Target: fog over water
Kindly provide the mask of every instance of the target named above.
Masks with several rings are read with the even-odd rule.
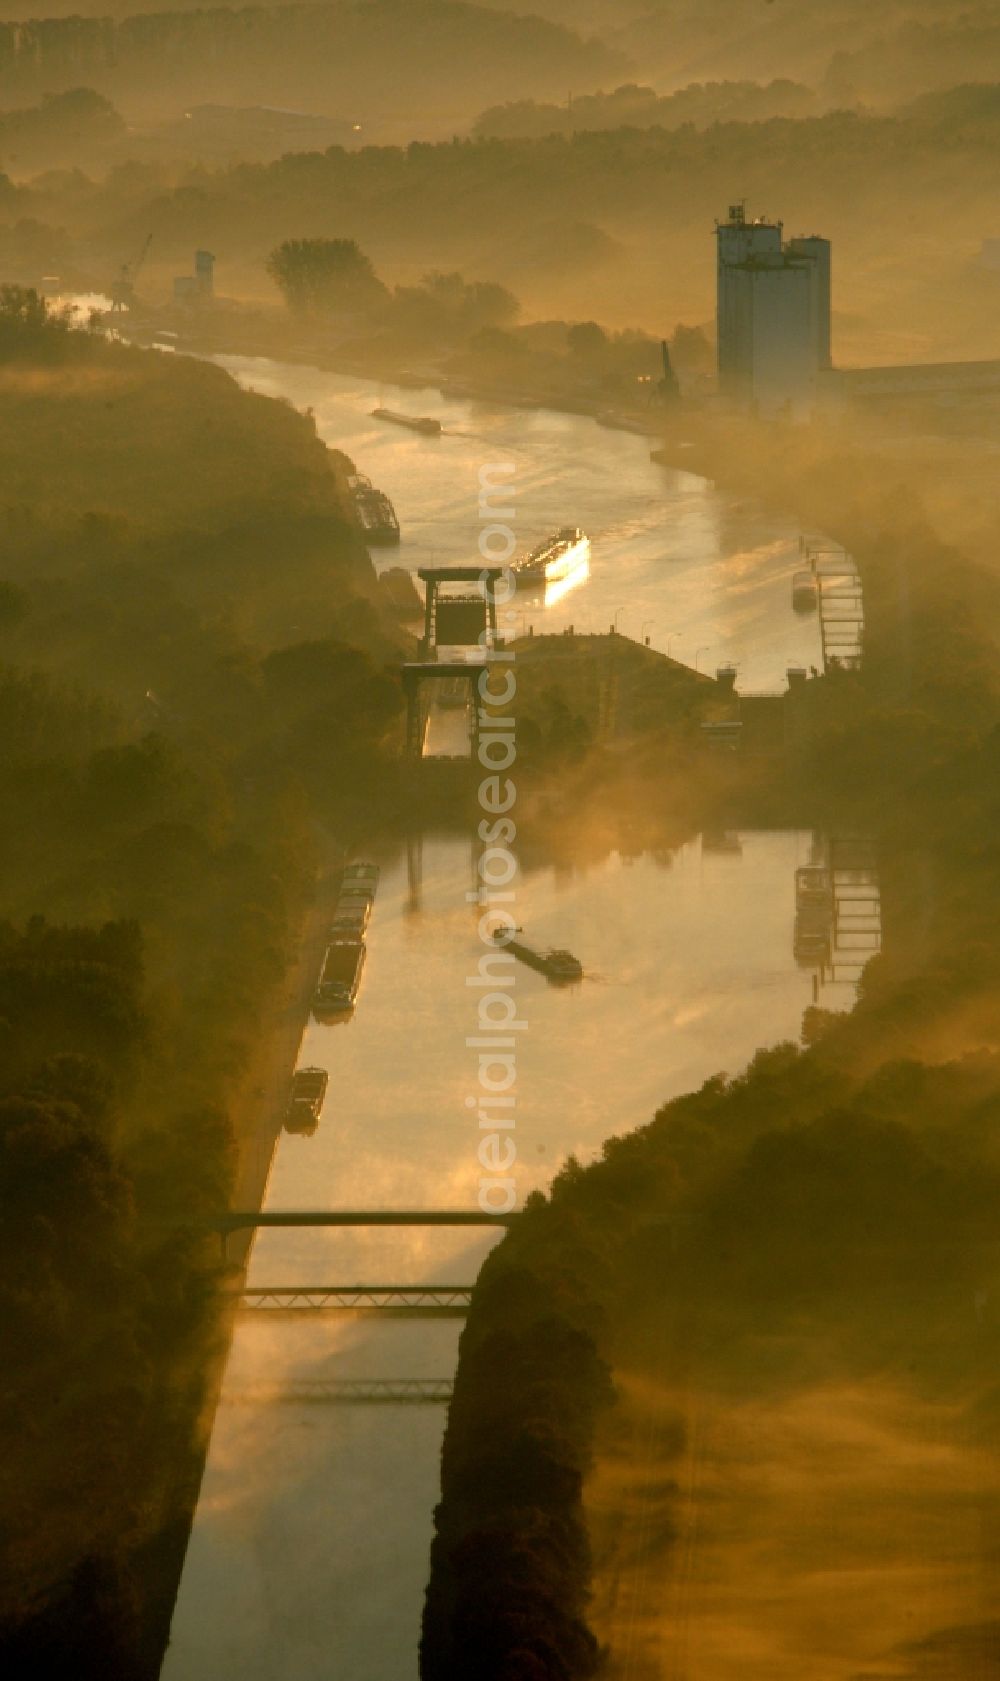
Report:
[[[167,1681],[325,1681],[332,1672],[363,1681],[413,1678],[444,1409],[260,1402],[261,1388],[330,1377],[449,1377],[455,1366],[458,1325],[313,1319],[242,1321],[235,1338],[165,1666]],[[758,1046],[797,1036],[813,975],[794,961],[795,869],[815,857],[815,837],[790,831],[691,840],[674,853],[611,858],[577,869],[533,868],[516,882],[518,921],[539,945],[566,945],[582,959],[585,981],[564,990],[519,967],[518,1011],[528,1025],[517,1047],[518,1197],[547,1182],[570,1153],[590,1161],[607,1135],[648,1121],[659,1104],[722,1069],[736,1073]],[[748,510],[734,510],[704,481],[650,464],[646,439],[598,428],[590,419],[445,404],[432,393],[392,393],[393,406],[442,414],[448,435],[430,442],[368,418],[380,388],[311,370],[226,359],[242,379],[315,409],[318,427],[394,498],[404,530],[403,564],[467,560],[477,532],[477,468],[482,461],[516,460],[519,528],[526,547],[559,523],[584,523],[596,542],[592,580],[544,618],[602,625],[621,603],[623,631],[656,614],[654,642],[679,629],[691,654],[715,637],[703,666],[732,657],[763,686],[791,661],[817,658],[815,623],[791,614],[788,586],[797,534]],[[466,900],[476,866],[471,841],[427,835],[418,853],[386,850],[357,1011],[348,1024],[307,1024],[298,1060],[331,1070],[324,1115],[314,1137],[281,1136],[268,1188],[268,1207],[471,1206],[476,1199],[478,1126],[465,1100],[476,1088],[475,993],[465,985],[480,956],[475,907]],[[248,1274],[250,1284],[471,1282],[490,1239],[448,1232],[298,1231],[262,1233]],[[848,1006],[853,990],[843,982],[825,991],[830,1006]]]
[[[487,463],[512,462],[516,516],[512,523],[521,553],[561,526],[582,526],[592,538],[593,552],[589,580],[544,609],[526,609],[514,627],[551,633],[573,624],[578,631],[606,632],[613,622],[624,633],[705,672],[733,662],[742,689],[783,687],[787,666],[820,664],[819,633],[815,615],[797,615],[791,607],[791,576],[798,562],[799,525],[722,494],[698,476],[650,462],[651,439],[599,425],[594,419],[547,410],[509,409],[444,397],[433,388],[412,390],[264,359],[217,357],[242,382],[267,395],[284,396],[300,408],[312,408],[323,441],[345,450],[394,502],[403,532],[400,549],[375,551],[378,566],[470,565],[477,557],[479,469]],[[402,412],[439,418],[445,431],[438,440],[371,417],[381,403]]]
[[[355,1681],[393,1681],[413,1675],[444,1409],[253,1403],[253,1391],[309,1377],[449,1377],[454,1365],[459,1327],[449,1322],[336,1323],[319,1318],[245,1322],[238,1328],[175,1619],[166,1675],[173,1680],[323,1678],[342,1665]],[[559,990],[531,970],[518,971],[518,1010],[528,1024],[517,1049],[519,1194],[546,1181],[570,1152],[590,1160],[607,1134],[648,1120],[658,1104],[721,1068],[736,1071],[761,1043],[796,1035],[812,977],[793,960],[794,869],[812,855],[809,833],[744,833],[741,852],[714,853],[694,839],[671,858],[614,859],[574,874],[541,869],[518,883],[518,915],[541,943],[567,943],[583,960],[587,977],[579,987]],[[476,1031],[475,996],[464,983],[478,961],[475,910],[466,903],[472,853],[461,840],[427,838],[420,909],[414,910],[403,856],[385,857],[357,1014],[347,1025],[308,1024],[299,1060],[329,1067],[332,1076],[321,1125],[313,1138],[282,1136],[268,1189],[270,1207],[468,1206],[476,1200],[478,1127],[464,1100],[475,1089],[476,1065],[464,1037]],[[470,1282],[489,1240],[449,1232],[305,1231],[263,1233],[254,1248],[250,1284]]]
[[[0,1414],[0,1677],[162,1681],[1000,1681],[1000,944],[1000,215],[1000,0],[525,0],[47,0],[39,17],[0,0],[0,860]]]

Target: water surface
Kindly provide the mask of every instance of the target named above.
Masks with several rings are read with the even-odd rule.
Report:
[[[726,495],[700,477],[650,461],[650,439],[602,426],[588,417],[534,409],[509,409],[445,397],[433,389],[409,390],[302,366],[246,357],[216,358],[247,386],[313,412],[321,438],[347,452],[362,471],[390,495],[404,535],[399,551],[377,551],[376,564],[418,567],[477,564],[480,532],[479,473],[488,464],[513,463],[515,517],[511,523],[521,553],[561,526],[583,526],[593,541],[590,579],[538,609],[518,607],[515,629],[605,631],[611,626],[704,671],[735,663],[741,689],[783,688],[787,666],[819,667],[822,656],[816,614],[796,614],[791,607],[791,575],[800,564],[798,523]],[[440,418],[444,435],[432,439],[371,417],[381,403],[398,410]]]
[[[242,1321],[237,1329],[173,1626],[167,1681],[412,1681],[437,1481],[443,1410],[261,1403],[259,1389],[327,1377],[449,1377],[455,1368],[457,1325],[315,1319]],[[648,440],[569,415],[498,408],[262,360],[219,358],[244,383],[314,411],[319,432],[392,496],[404,531],[400,552],[379,554],[378,565],[468,564],[477,557],[480,467],[513,460],[517,543],[523,551],[563,524],[584,525],[594,542],[590,578],[546,606],[521,608],[517,629],[621,630],[704,670],[736,662],[742,688],[782,687],[786,665],[819,663],[817,621],[792,613],[789,582],[798,560],[798,527],[723,496],[704,480],[651,463]],[[546,1184],[569,1154],[592,1160],[608,1136],[649,1121],[660,1104],[720,1071],[738,1072],[759,1045],[796,1037],[815,978],[794,959],[795,868],[816,858],[815,837],[803,832],[747,833],[629,859],[618,852],[582,867],[533,869],[516,883],[518,920],[537,944],[568,946],[584,963],[585,981],[559,990],[529,968],[518,971],[517,1133],[517,1195]],[[386,851],[358,1009],[349,1023],[307,1026],[298,1059],[331,1070],[322,1123],[313,1138],[282,1136],[266,1198],[269,1207],[471,1207],[477,1195],[476,1053],[464,1043],[476,1030],[477,913],[466,897],[476,869],[471,841],[430,835],[411,853]],[[471,1282],[492,1237],[443,1231],[266,1231],[254,1245],[250,1284]],[[441,417],[445,435],[432,440],[370,418],[377,403]],[[466,724],[461,710],[436,714],[437,751],[461,751]],[[823,1002],[846,1007],[853,997],[851,973],[823,991]]]
[[[341,1673],[356,1681],[407,1681],[412,1678],[437,1478],[443,1410],[258,1403],[258,1389],[304,1378],[449,1376],[454,1367],[458,1328],[453,1322],[381,1323],[316,1319],[241,1322],[235,1338],[175,1618],[166,1674],[170,1681],[315,1681]],[[609,1134],[644,1123],[661,1103],[720,1070],[738,1071],[759,1044],[797,1036],[802,1010],[812,998],[812,974],[793,960],[794,871],[814,856],[813,836],[804,832],[747,832],[716,851],[696,838],[675,852],[626,860],[617,854],[579,870],[538,869],[517,883],[517,916],[540,944],[567,944],[583,961],[587,977],[577,987],[555,988],[531,969],[519,969],[516,991],[526,1029],[518,1043],[517,1093],[518,1196],[545,1182],[569,1153],[592,1160]],[[312,1138],[282,1136],[267,1196],[269,1207],[471,1206],[476,1198],[478,1126],[465,1101],[476,1089],[476,1058],[464,1040],[476,1031],[475,994],[465,983],[480,958],[474,911],[464,896],[472,881],[472,846],[458,838],[426,838],[420,877],[409,874],[403,853],[385,855],[364,980],[352,1021],[306,1029],[299,1060],[327,1066],[332,1076],[320,1127]],[[254,1285],[470,1281],[491,1238],[465,1232],[266,1231],[255,1244],[249,1280]],[[830,1003],[850,1002],[850,986],[830,988]]]

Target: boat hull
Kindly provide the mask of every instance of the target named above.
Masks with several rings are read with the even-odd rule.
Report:
[[[522,941],[512,939],[502,943],[516,958],[545,976],[553,984],[560,985],[571,984],[582,979],[583,974],[582,965],[568,954],[539,951]]]
[[[591,541],[583,532],[576,532],[570,537],[560,535],[539,546],[513,567],[518,583],[536,586],[561,582],[580,570],[589,567],[591,552]]]
[[[373,411],[373,418],[377,418],[419,433],[423,435],[439,437],[443,430],[439,421],[431,417],[412,416],[379,407]]]

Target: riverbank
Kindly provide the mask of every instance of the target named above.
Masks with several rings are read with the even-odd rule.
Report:
[[[329,860],[320,866],[285,982],[272,1001],[268,1031],[258,1036],[240,1086],[231,1099],[236,1157],[230,1206],[251,1210],[263,1206],[298,1054],[340,886],[340,861],[330,836],[318,836],[318,848]],[[212,1348],[201,1373],[200,1398],[188,1424],[181,1427],[172,1461],[174,1504],[144,1558],[142,1573],[145,1629],[150,1673],[158,1675],[169,1640],[170,1626],[201,1488],[206,1460],[229,1358],[237,1310],[230,1293],[240,1287],[250,1259],[255,1233],[251,1230],[230,1235],[225,1266],[217,1273]]]
[[[515,1650],[582,1676],[598,1672],[601,1640],[612,1641],[610,1664],[650,1663],[657,1674],[687,1632],[700,1659],[712,1652],[708,1621],[691,1630],[685,1588],[698,1521],[710,1523],[720,1475],[745,1476],[713,1441],[707,1481],[697,1471],[702,1430],[685,1379],[733,1409],[768,1388],[768,1430],[781,1430],[812,1405],[813,1453],[836,1452],[835,1433],[821,1427],[837,1390],[884,1368],[900,1386],[886,1451],[906,1455],[942,1375],[936,1347],[956,1323],[968,1277],[995,1278],[989,1237],[998,1204],[994,1141],[971,1118],[976,1101],[996,1102],[1000,1086],[995,1004],[1000,986],[1000,949],[994,936],[1000,879],[982,845],[1000,794],[995,746],[1000,719],[997,588],[969,556],[959,556],[933,532],[884,505],[885,464],[824,452],[823,437],[787,435],[777,462],[774,431],[746,429],[684,453],[686,465],[787,507],[851,544],[863,570],[871,629],[863,672],[846,676],[800,770],[800,791],[827,809],[843,801],[852,827],[870,835],[896,899],[888,947],[866,973],[857,1011],[840,1022],[821,1008],[804,1012],[805,1047],[760,1054],[745,1074],[669,1104],[649,1127],[609,1143],[601,1164],[568,1167],[488,1260],[474,1295],[448,1427],[421,1661],[424,1681],[456,1681],[485,1649],[500,1667]],[[702,1593],[706,1619],[729,1615],[741,1636],[799,1674],[804,1655],[775,1610],[775,1577],[765,1575],[750,1607],[735,1587],[754,1563],[759,1511],[741,1508],[727,1559],[729,1602]],[[974,1586],[966,1575],[941,1603],[925,1606],[918,1636],[932,1644],[973,1612]],[[984,1188],[974,1213],[955,1189],[929,1210],[916,1187],[936,1185],[957,1148]],[[867,1540],[841,1527],[835,1498],[828,1524],[843,1546],[822,1549],[818,1569],[860,1571]],[[969,1384],[988,1407],[989,1368],[973,1352],[955,1362],[957,1390]],[[921,1284],[930,1229],[948,1265],[932,1300]],[[853,1662],[860,1668],[877,1660],[884,1630],[862,1626]],[[909,1488],[887,1479],[879,1497],[905,1526]],[[858,1427],[886,1398],[876,1386],[850,1411]],[[478,1548],[491,1536],[491,1595],[483,1602]],[[623,1400],[616,1406],[603,1379],[579,1386],[584,1370],[619,1380]],[[773,1546],[802,1546],[782,1513]],[[818,1351],[801,1330],[815,1319],[828,1335]],[[539,1410],[566,1382],[567,1405]],[[724,1349],[711,1373],[694,1356]],[[678,1493],[693,1479],[694,1507]]]
[[[241,1121],[237,1134],[238,1158],[230,1206],[254,1210],[263,1206],[276,1147],[282,1131],[286,1106],[299,1047],[306,1027],[340,889],[342,861],[331,838],[325,835],[319,843],[326,857],[319,871],[287,981],[276,1008],[270,1041],[259,1044],[245,1080],[243,1101],[236,1105]],[[248,1265],[254,1233],[233,1233],[227,1242],[227,1264],[234,1275],[241,1275]]]
[[[224,1206],[237,1172],[256,1190],[294,1052],[296,995],[312,962],[321,903],[311,893],[317,820],[351,834],[385,768],[399,697],[374,660],[342,633],[396,651],[399,642],[379,624],[375,572],[347,517],[331,458],[304,417],[241,391],[221,371],[66,331],[26,309],[6,297],[5,450],[12,495],[4,564],[2,735],[4,1014],[12,1023],[0,1056],[7,1195],[4,1314],[14,1339],[3,1423],[5,1526],[0,1652],[19,1674],[46,1660],[67,1676],[95,1665],[140,1678],[156,1675],[204,1452],[206,1423],[228,1331],[219,1314],[218,1248],[196,1234],[199,1218]],[[314,730],[331,706],[350,727],[346,744]],[[60,434],[59,482],[52,480],[50,440]],[[131,472],[115,470],[126,448]]]
[[[262,357],[380,381],[415,390],[433,388],[446,397],[527,409],[546,409],[587,416],[608,427],[654,438],[662,435],[663,415],[645,399],[633,406],[611,403],[607,397],[579,390],[567,380],[553,386],[544,375],[533,379],[528,361],[522,381],[516,382],[498,371],[477,370],[476,374],[449,372],[448,357],[419,360],[381,352],[371,344],[361,351],[355,342],[328,329],[309,332],[301,323],[290,324],[287,313],[219,302],[209,310],[166,310],[139,318],[120,328],[133,342],[204,357],[227,356]]]
[[[789,655],[784,635],[808,635],[789,609],[788,576],[797,535],[779,524],[736,520],[698,479],[651,470],[644,446],[544,412],[529,417],[456,409],[451,437],[427,441],[370,420],[373,392],[288,365],[229,361],[235,376],[314,413],[320,434],[391,490],[403,517],[402,561],[461,561],[478,533],[478,467],[483,458],[516,461],[525,485],[523,541],[574,517],[600,536],[592,609],[584,589],[539,612],[539,626],[576,623],[580,635],[518,635],[516,650],[530,716],[556,752],[551,764],[523,738],[518,763],[519,914],[530,937],[575,950],[586,968],[582,986],[559,994],[540,977],[520,976],[533,1027],[524,1047],[524,1109],[519,1118],[523,1189],[546,1183],[566,1155],[597,1154],[608,1131],[639,1125],[669,1090],[684,1090],[734,1053],[748,1058],[763,1033],[796,1032],[812,981],[795,963],[789,910],[797,867],[811,860],[811,808],[768,769],[700,751],[698,709],[718,693],[712,677],[712,630],[690,620],[688,665],[665,651],[688,621],[641,594],[648,587],[674,598],[681,579],[697,614],[716,590],[719,621],[737,621],[743,641],[733,656],[748,658],[760,624],[778,620],[774,669],[783,676]],[[435,1420],[397,1419],[390,1436],[408,1449],[404,1468],[377,1419],[297,1413],[289,1401],[280,1413],[302,1430],[222,1405],[175,1623],[171,1668],[186,1681],[242,1672],[249,1659],[310,1678],[319,1661],[366,1678],[407,1673],[413,1654],[440,1443]],[[336,1072],[337,1112],[310,1140],[282,1138],[268,1189],[276,1206],[473,1202],[477,1155],[464,1110],[466,974],[479,957],[473,910],[466,899],[477,865],[454,787],[459,773],[472,806],[476,767],[413,765],[416,822],[404,848],[391,824],[372,842],[383,868],[359,1007],[349,1026],[309,1025],[303,1056]],[[299,1326],[243,1325],[234,1344],[233,1389],[348,1375],[445,1375],[454,1357],[415,1327],[388,1333],[318,1320]],[[291,1241],[269,1231],[254,1252],[259,1282],[467,1279],[479,1269],[480,1250],[437,1251],[418,1235],[404,1245],[316,1233]],[[600,673],[620,677],[617,713],[600,744],[572,739],[565,716],[598,732]],[[378,1628],[358,1604],[359,1556],[379,1609]],[[608,630],[627,591],[635,596],[631,636]],[[734,834],[752,813],[764,828],[793,824],[792,833]],[[436,794],[446,778],[456,801],[443,824]],[[248,1631],[242,1595],[251,1583],[255,1622]]]

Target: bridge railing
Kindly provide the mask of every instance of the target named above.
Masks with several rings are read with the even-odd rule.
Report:
[[[411,1405],[446,1404],[452,1399],[453,1385],[451,1378],[369,1379],[341,1379],[299,1379],[282,1386],[258,1385],[226,1393],[224,1398],[228,1404],[247,1405],[303,1404],[378,1405]]]

